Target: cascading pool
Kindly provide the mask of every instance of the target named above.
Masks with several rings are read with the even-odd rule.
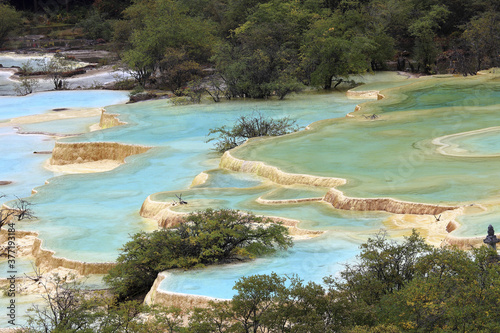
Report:
[[[211,144],[205,142],[209,128],[232,123],[240,114],[251,114],[257,111],[276,117],[291,115],[302,126],[323,118],[342,116],[354,108],[355,102],[346,99],[342,94],[313,95],[283,102],[269,101],[236,102],[187,106],[173,106],[166,100],[108,107],[107,112],[120,114],[120,120],[127,121],[127,125],[115,127],[102,131],[89,133],[76,137],[60,139],[64,142],[80,142],[111,141],[152,146],[150,152],[129,157],[125,164],[112,171],[87,175],[66,175],[51,179],[48,184],[37,188],[38,193],[31,198],[35,204],[39,221],[30,224],[30,229],[39,232],[45,247],[56,251],[56,255],[72,259],[94,262],[113,261],[118,254],[118,249],[128,238],[129,234],[154,227],[138,215],[138,210],[147,195],[167,189],[182,189],[188,187],[196,175],[205,170],[218,167],[218,155],[210,151]],[[318,108],[311,112],[310,104],[315,100]]]
[[[362,105],[361,111],[353,112],[360,100],[348,100],[343,93],[293,95],[285,101],[235,101],[216,103],[206,102],[199,105],[175,106],[164,100],[106,107],[107,112],[120,114],[119,118],[128,124],[94,132],[88,132],[88,126],[98,118],[66,119],[19,125],[21,132],[84,133],[80,136],[58,139],[62,142],[116,142],[152,146],[148,152],[128,157],[126,163],[113,170],[100,173],[59,175],[42,167],[49,156],[33,154],[33,151],[47,151],[53,148],[55,139],[41,135],[19,135],[7,124],[0,128],[1,145],[0,180],[14,181],[11,185],[0,186],[1,193],[26,197],[35,186],[37,191],[30,199],[34,205],[38,221],[18,223],[18,228],[37,231],[45,248],[55,251],[58,257],[90,262],[115,261],[121,246],[133,232],[156,229],[156,222],[139,216],[139,208],[148,196],[158,201],[171,202],[179,193],[190,205],[174,207],[179,211],[190,211],[209,207],[239,209],[259,214],[301,220],[300,228],[327,231],[320,236],[298,240],[294,249],[252,262],[189,272],[172,272],[159,288],[163,290],[227,298],[232,296],[231,286],[240,276],[275,271],[281,274],[298,274],[302,279],[320,282],[322,277],[337,273],[345,262],[357,254],[359,244],[382,227],[390,213],[338,211],[325,202],[267,205],[255,199],[277,200],[322,197],[328,189],[294,185],[277,185],[261,177],[218,169],[219,155],[211,152],[205,136],[210,128],[232,124],[239,116],[260,112],[273,117],[290,116],[302,127],[314,123],[309,130],[277,138],[252,140],[232,153],[238,159],[263,161],[287,172],[346,178],[347,184],[338,188],[351,197],[391,197],[403,200],[436,204],[458,204],[489,200],[498,196],[500,161],[497,157],[460,157],[443,154],[433,140],[439,137],[494,126],[498,121],[499,83],[488,76],[469,78],[429,78],[416,80],[384,73],[379,81],[371,77],[357,90],[391,88],[384,91],[385,99]],[[100,107],[124,102],[127,93],[104,91],[41,92],[27,97],[0,97],[0,119],[6,120],[15,117],[40,113],[53,113],[54,108]],[[497,214],[460,217],[466,236],[480,233],[468,222],[479,218],[481,227]],[[205,183],[189,188],[194,178],[204,170],[209,176]],[[488,142],[480,149],[489,150]],[[354,118],[344,117],[351,112]],[[375,113],[379,118],[368,118]]]

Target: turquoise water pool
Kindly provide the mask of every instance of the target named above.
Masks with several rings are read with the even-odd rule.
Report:
[[[433,143],[439,146],[438,151],[446,155],[462,157],[496,157],[500,156],[500,127],[490,127],[482,129],[462,133],[458,133],[435,139]]]
[[[159,289],[168,291],[230,299],[234,294],[232,287],[240,277],[257,274],[269,274],[273,272],[278,274],[291,276],[296,275],[304,278],[308,281],[322,282],[323,277],[334,275],[342,269],[345,263],[358,253],[357,248],[352,246],[352,240],[341,239],[338,234],[329,233],[312,240],[304,240],[296,241],[293,248],[287,251],[280,252],[272,257],[262,258],[246,263],[207,267],[206,269],[189,271],[176,271],[167,275],[160,285]]]
[[[216,168],[218,164],[218,155],[212,152],[210,143],[206,143],[208,130],[213,127],[230,124],[242,114],[251,114],[259,111],[271,116],[281,117],[289,114],[303,127],[319,119],[343,116],[354,108],[356,101],[347,100],[342,93],[329,94],[314,94],[282,102],[274,101],[240,101],[188,106],[173,106],[166,100],[155,101],[107,107],[108,113],[120,113],[120,119],[126,121],[126,125],[64,139],[60,141],[73,142],[114,141],[152,146],[151,150],[144,154],[129,157],[125,164],[112,171],[102,173],[60,176],[49,179],[49,184],[37,187],[38,193],[32,197],[39,220],[29,224],[29,229],[39,232],[46,248],[56,251],[56,255],[72,259],[95,262],[114,261],[118,254],[120,246],[127,240],[129,235],[144,229],[151,230],[156,224],[139,217],[138,210],[148,195],[168,189],[174,190],[187,188],[197,174],[205,170]],[[25,127],[39,129],[49,127],[57,132],[55,123],[31,125]],[[222,172],[216,183],[234,183],[231,179],[225,181]],[[313,101],[318,106],[313,110],[309,107]],[[90,99],[94,102],[99,96]],[[38,185],[44,184],[41,179]]]

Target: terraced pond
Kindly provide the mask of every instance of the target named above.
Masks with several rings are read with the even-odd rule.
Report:
[[[496,220],[500,160],[497,155],[494,130],[475,135],[459,135],[497,126],[500,100],[500,82],[497,75],[490,74],[469,78],[440,77],[417,79],[403,78],[394,73],[383,73],[378,80],[371,77],[365,89],[383,89],[384,99],[361,104],[361,109],[354,112],[355,106],[367,100],[349,99],[341,92],[324,94],[314,93],[293,96],[284,101],[236,101],[179,106],[164,100],[125,105],[126,92],[82,91],[55,93],[41,93],[28,97],[4,97],[0,99],[0,119],[5,119],[39,113],[64,115],[66,111],[51,111],[60,108],[80,109],[106,106],[106,114],[116,114],[125,125],[89,132],[89,126],[99,121],[98,114],[90,113],[84,118],[47,118],[44,122],[6,123],[0,129],[1,145],[0,179],[13,182],[0,188],[1,193],[26,197],[34,187],[37,193],[28,198],[34,205],[39,220],[19,223],[18,228],[37,232],[44,248],[55,252],[54,256],[76,261],[94,263],[112,262],[118,255],[120,247],[133,232],[156,229],[157,221],[141,216],[139,210],[147,198],[170,215],[206,208],[231,208],[300,221],[299,228],[314,231],[309,235],[300,236],[291,250],[252,262],[191,272],[173,272],[160,284],[160,290],[176,293],[231,298],[233,282],[243,275],[263,273],[297,274],[304,279],[320,282],[322,277],[336,273],[357,254],[359,244],[383,227],[396,238],[416,227],[436,245],[446,237],[451,222],[464,225],[450,235],[477,236],[485,234],[485,227]],[[249,115],[257,111],[273,117],[290,116],[307,130],[281,137],[251,140],[223,158],[222,169],[220,156],[211,151],[206,136],[210,128],[232,123],[241,114]],[[32,152],[53,150],[55,137],[37,134],[19,135],[13,127],[24,133],[81,134],[73,137],[58,138],[58,143],[79,146],[73,157],[75,163],[102,141],[151,147],[147,152],[127,157],[125,163],[111,170],[97,173],[67,173],[81,171],[75,165],[50,171],[45,168],[49,155]],[[386,197],[394,198],[389,206],[410,207],[408,202],[427,204],[425,214],[418,213],[419,205],[414,206],[412,214],[401,214],[379,201],[370,202],[370,209],[358,210],[368,197],[375,200]],[[278,179],[260,164],[255,168],[256,161],[275,167],[288,174]],[[306,181],[297,182],[295,174],[306,174],[322,180],[313,186]],[[189,205],[170,207],[170,202],[180,193]],[[446,147],[456,147],[471,153],[466,156],[447,153]],[[438,224],[429,207],[444,216]],[[342,209],[335,208],[341,194],[345,196]],[[338,193],[329,191],[331,182],[338,184]],[[328,192],[335,200],[321,200]],[[154,218],[145,208],[142,215]],[[346,211],[347,203],[358,202]]]

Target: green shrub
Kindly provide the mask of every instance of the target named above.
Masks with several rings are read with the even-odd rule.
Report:
[[[90,14],[86,19],[80,22],[77,26],[82,28],[86,38],[95,40],[101,38],[107,41],[111,40],[112,34],[112,26],[109,21],[105,20],[105,18],[102,14],[95,10],[90,13]]]
[[[229,262],[236,259],[246,259],[270,253],[279,248],[286,248],[293,245],[285,227],[271,222],[270,220],[233,210],[208,210],[190,214],[185,218],[185,222],[173,229],[166,229],[155,231],[151,233],[141,232],[132,236],[132,240],[125,244],[114,268],[110,270],[109,274],[105,279],[120,299],[127,299],[146,293],[152,286],[159,272],[169,269],[178,268],[186,269],[208,265]]]
[[[256,115],[250,116],[240,116],[232,128],[225,126],[210,129],[208,135],[217,134],[218,138],[210,138],[207,142],[215,140],[215,151],[222,153],[239,145],[240,145],[250,138],[265,136],[276,136],[288,134],[299,130],[299,127],[297,126],[295,121],[287,117],[276,119],[268,118],[258,112]]]

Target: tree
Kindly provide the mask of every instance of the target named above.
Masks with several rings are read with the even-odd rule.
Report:
[[[296,276],[278,276],[275,272],[268,275],[256,275],[240,278],[233,287],[237,292],[230,302],[212,302],[208,309],[196,309],[191,316],[189,323],[189,332],[298,332],[336,332],[348,326],[348,305],[342,299],[335,297],[339,294],[333,290],[326,290],[322,285],[311,282],[305,283]]]
[[[11,6],[0,2],[0,46],[2,46],[5,40],[9,33],[13,31],[19,27],[21,23],[21,14],[18,12]]]
[[[246,259],[271,253],[277,249],[287,249],[292,243],[286,228],[267,219],[233,210],[208,210],[190,214],[186,217],[184,222],[174,229],[164,229],[149,233],[142,232],[132,236],[132,240],[125,244],[114,268],[110,270],[106,280],[121,300],[146,293],[151,287],[159,272],[174,268],[189,268]]]
[[[131,5],[132,1],[130,0],[95,0],[93,4],[94,8],[100,12],[107,15],[111,18],[121,18],[123,12],[127,7]]]
[[[468,252],[450,248],[435,249],[430,253],[420,258],[418,266],[418,274],[405,288],[393,294],[388,294],[381,300],[380,311],[380,317],[382,321],[394,323],[404,329],[409,329],[417,331],[438,331],[451,332],[484,331],[495,330],[500,316],[496,311],[490,311],[499,305],[500,288],[498,286],[500,279],[500,271],[497,252],[485,247]]]
[[[64,72],[68,71],[72,69],[72,64],[70,60],[65,59],[63,55],[55,54],[48,62],[44,62],[42,66],[43,72],[47,74],[51,79],[54,85],[54,90],[65,90],[69,89],[69,85],[67,80],[64,74]]]
[[[55,275],[52,280],[43,283],[44,290],[43,299],[43,305],[33,305],[28,316],[28,323],[22,332],[31,333],[70,332],[144,332],[142,323],[137,320],[140,313],[147,310],[137,302],[124,302],[120,304],[116,304],[113,299],[101,292],[89,291],[83,289],[81,284],[74,282],[67,282],[65,278]]]
[[[39,85],[39,81],[37,79],[28,77],[26,76],[21,76],[19,79],[19,83],[14,84],[14,89],[17,94],[17,95],[22,96],[28,95],[32,93],[36,90]]]
[[[435,42],[436,32],[442,22],[445,20],[449,13],[446,7],[442,5],[433,5],[427,13],[415,21],[409,27],[409,31],[414,38],[415,36],[415,50],[414,48],[415,57],[422,66],[425,73],[431,73],[432,69],[431,66],[434,62],[439,51],[438,47]]]
[[[214,150],[221,153],[240,145],[250,138],[265,136],[276,136],[288,134],[296,131],[299,129],[295,121],[287,117],[276,119],[269,118],[258,112],[257,114],[250,117],[242,115],[238,119],[232,129],[225,126],[210,129],[208,135],[217,134],[218,138],[210,138],[207,142],[217,139]]]
[[[231,301],[225,301],[215,302],[211,301],[208,308],[194,308],[189,318],[188,331],[190,333],[202,333],[215,332],[220,333],[229,331],[232,325],[233,319],[233,314],[231,308]]]
[[[33,219],[35,218],[33,210],[31,208],[31,203],[23,199],[16,198],[14,206],[9,208],[4,205],[0,208],[0,229],[14,218],[18,221],[21,221],[27,219]],[[7,196],[2,194],[0,198],[4,198]]]
[[[46,306],[33,305],[32,312],[34,313],[28,321],[28,332],[45,332],[66,331],[83,332],[92,330],[90,326],[98,306],[95,299],[89,300],[85,300],[82,294],[82,290],[75,284],[67,284],[64,279],[57,277],[54,280],[54,286],[50,286],[46,283],[43,285],[45,289],[44,300]]]
[[[278,300],[286,297],[287,290],[284,284],[286,279],[274,273],[270,275],[255,275],[248,277],[243,277],[237,282],[233,288],[238,292],[233,298],[231,304],[231,309],[234,313],[234,317],[238,323],[236,326],[243,332],[257,332],[261,331],[261,326],[266,325],[266,321],[269,321],[269,315],[273,312],[272,308],[281,305]]]
[[[18,95],[23,96],[33,93],[39,85],[39,81],[37,79],[30,77],[34,72],[34,66],[33,61],[29,60],[22,64],[20,69],[18,73],[19,75],[19,83],[14,84],[14,89]]]
[[[300,6],[298,2],[292,1],[270,1],[256,6],[246,22],[235,29],[228,42],[219,44],[217,48],[213,59],[232,96],[237,97],[266,98],[277,94],[281,100],[290,92],[300,91],[302,87],[295,77],[299,61],[300,38],[310,19],[311,13]]]
[[[224,84],[223,80],[220,74],[216,73],[208,76],[206,86],[206,91],[210,96],[213,100],[215,102],[220,102],[221,97],[223,96],[230,100],[231,96],[231,95]]]
[[[187,7],[180,2],[172,0],[155,0],[151,1],[137,2],[126,10],[126,14],[134,28],[129,41],[130,48],[124,52],[122,57],[124,61],[135,74],[135,76],[143,86],[159,71],[160,76],[164,74],[161,69],[169,68],[170,61],[167,57],[174,56],[179,63],[179,58],[171,49],[180,50],[176,52],[185,54],[181,58],[184,65],[191,64],[185,69],[177,65],[176,75],[180,71],[192,72],[194,63],[190,63],[186,61],[200,62],[207,61],[210,56],[213,40],[211,24],[197,17],[189,17]],[[176,78],[168,77],[161,80],[174,81],[180,76]],[[162,60],[165,62],[162,68]]]
[[[401,244],[387,239],[386,233],[382,232],[378,234],[373,238],[369,238],[367,242],[361,245],[361,252],[358,256],[358,262],[354,264],[347,264],[345,268],[340,274],[341,280],[334,282],[336,288],[340,291],[344,292],[353,301],[366,303],[368,305],[372,305],[378,302],[383,295],[389,294],[402,289],[416,276],[417,270],[416,265],[420,256],[424,256],[431,251],[431,247],[425,243],[423,239],[413,229],[412,236],[405,237],[405,241]]]
[[[312,23],[311,27],[304,36],[304,43],[301,48],[301,65],[304,81],[315,86],[319,86],[329,90],[332,86],[332,80],[348,76],[350,74],[357,74],[365,72],[370,68],[371,55],[376,49],[376,43],[364,33],[365,19],[361,13],[355,10],[349,10],[345,12],[337,11],[330,16],[325,18],[319,18]]]
[[[106,13],[96,9],[89,11],[89,12],[86,18],[78,23],[76,26],[82,28],[85,38],[91,39],[95,40],[101,38],[107,41],[111,40],[112,36],[112,26],[110,22],[106,18]]]
[[[470,51],[472,59],[469,60],[476,64],[474,64],[475,73],[476,72],[482,69],[485,62],[490,66],[497,66],[499,62],[498,60],[500,52],[500,33],[499,22],[500,14],[497,12],[486,12],[470,21],[466,26],[462,36],[466,49]]]
[[[201,66],[196,62],[190,59],[186,52],[182,49],[166,48],[163,59],[159,63],[159,72],[158,79],[161,85],[166,87],[177,95],[182,95],[182,89],[186,84],[188,82],[195,80],[201,76]]]

